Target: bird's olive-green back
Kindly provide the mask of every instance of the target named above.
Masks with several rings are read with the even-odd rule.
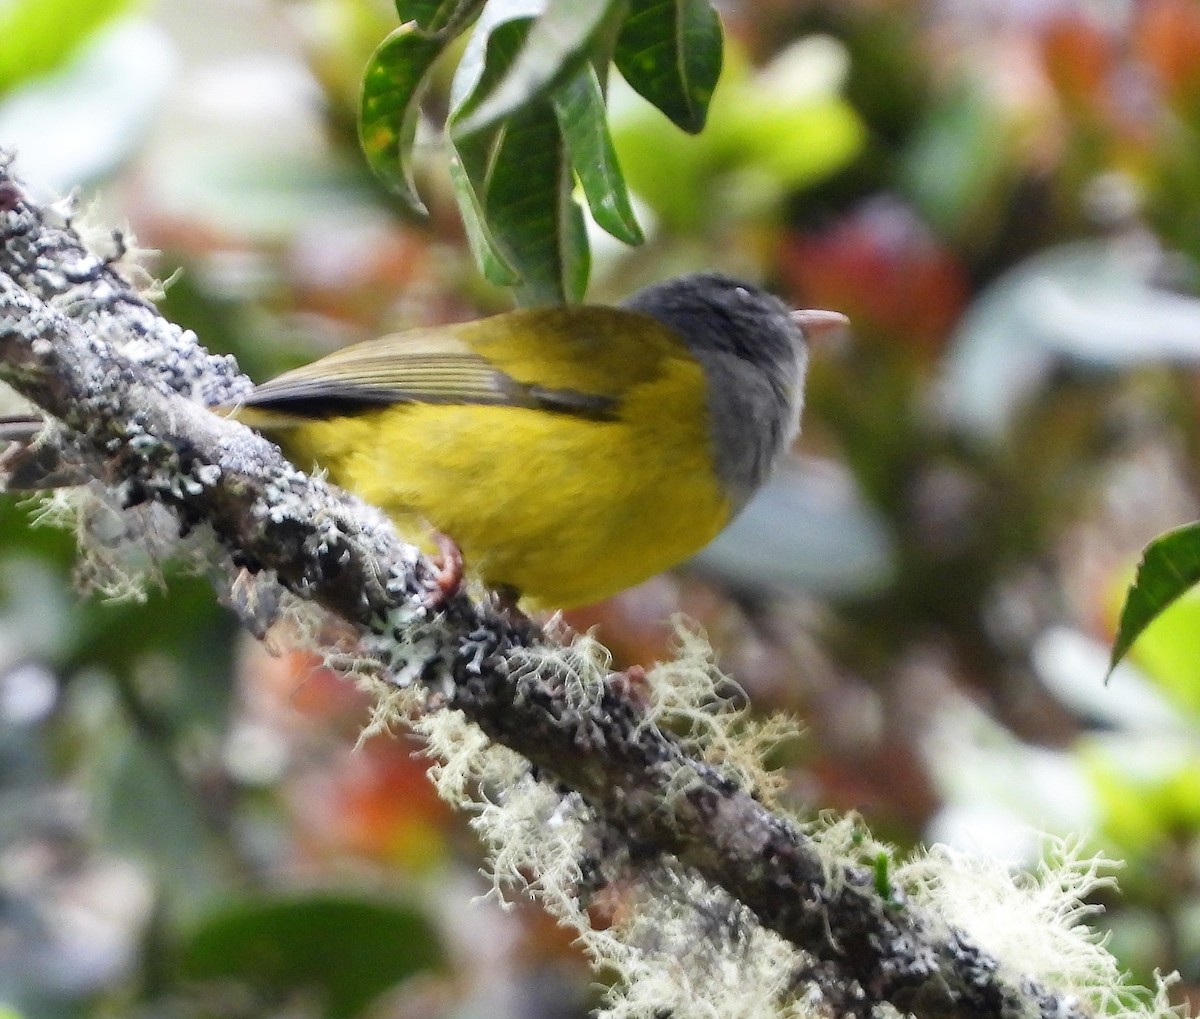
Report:
[[[686,346],[678,336],[649,316],[616,308],[585,307],[577,308],[520,310],[472,322],[405,331],[347,347],[259,386],[245,403],[251,406],[307,417],[341,416],[374,405],[407,402],[499,404],[595,417],[612,416],[629,388],[652,381],[662,373],[664,359],[688,358]]]

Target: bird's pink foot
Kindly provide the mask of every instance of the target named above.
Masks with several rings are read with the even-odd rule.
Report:
[[[455,541],[447,535],[439,531],[435,531],[432,536],[438,550],[438,557],[434,574],[434,589],[426,599],[425,604],[431,610],[437,609],[460,590],[463,581],[464,561],[461,550]]]

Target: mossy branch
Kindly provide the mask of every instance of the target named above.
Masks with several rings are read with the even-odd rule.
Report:
[[[386,690],[424,690],[423,726],[440,754],[465,756],[456,777],[441,778],[461,796],[465,778],[499,780],[479,731],[521,757],[506,756],[510,788],[494,791],[487,807],[513,810],[524,788],[524,820],[492,825],[496,855],[515,852],[514,872],[551,841],[547,824],[572,821],[555,874],[534,875],[537,888],[556,912],[583,927],[600,892],[637,879],[647,895],[711,895],[728,914],[725,941],[739,942],[748,966],[765,937],[779,961],[770,991],[782,1014],[801,1015],[799,1001],[816,1012],[867,1014],[881,1002],[926,1019],[1042,1016],[1069,1019],[1089,1014],[1078,998],[1009,968],[896,887],[880,889],[878,867],[832,860],[829,851],[717,763],[708,763],[656,724],[649,700],[627,676],[607,674],[604,660],[557,648],[554,634],[459,593],[432,612],[426,606],[436,572],[375,509],[290,465],[269,441],[201,406],[234,397],[248,385],[229,358],[209,355],[191,334],[164,320],[115,267],[88,250],[73,225],[70,206],[43,207],[27,200],[5,166],[0,169],[0,377],[67,427],[45,441],[66,439],[123,512],[147,503],[166,507],[174,533],[211,534],[232,568],[274,576],[286,591],[323,607],[353,625]],[[613,928],[583,932],[588,951],[632,980],[649,979]],[[632,989],[609,1014],[646,1014],[665,1002]],[[739,990],[766,993],[753,978]],[[651,926],[661,936],[670,922],[657,918]],[[691,1014],[682,1000],[672,1006],[677,1016]],[[455,708],[477,729],[456,721]]]

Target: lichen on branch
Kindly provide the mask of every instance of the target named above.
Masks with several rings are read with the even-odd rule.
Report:
[[[355,669],[380,694],[380,725],[406,715],[441,760],[436,781],[446,797],[471,810],[492,854],[498,886],[516,885],[538,895],[555,915],[578,929],[589,955],[621,976],[606,1007],[611,1017],[868,1014],[881,1004],[928,1019],[1093,1015],[1118,993],[1096,989],[1109,959],[1072,909],[1089,884],[1077,880],[1048,911],[1029,895],[1026,937],[1040,924],[1071,951],[1028,955],[1009,966],[1001,948],[950,922],[934,891],[947,886],[904,866],[880,867],[887,853],[852,822],[806,826],[780,809],[750,756],[736,760],[743,720],[717,697],[712,665],[694,639],[685,658],[645,677],[649,695],[624,675],[613,675],[604,652],[460,593],[431,608],[437,572],[375,509],[290,465],[270,442],[204,407],[233,399],[249,385],[230,358],[207,353],[194,335],[167,322],[110,261],[91,252],[73,225],[71,206],[41,207],[25,199],[5,164],[0,166],[0,377],[58,422],[43,438],[91,478],[90,490],[113,514],[141,516],[126,532],[131,543],[154,540],[156,557],[185,541],[208,543],[222,595],[236,605],[250,575],[286,603],[301,599],[341,618],[356,636]],[[1137,1000],[1146,1016],[1162,1009],[1162,993]],[[681,723],[688,738],[673,736],[666,721]]]

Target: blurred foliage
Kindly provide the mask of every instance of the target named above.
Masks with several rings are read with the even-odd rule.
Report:
[[[254,1010],[272,1010],[310,994],[319,1013],[335,1019],[347,1019],[360,1014],[380,995],[409,976],[440,965],[441,957],[435,933],[421,912],[371,900],[312,895],[290,899],[240,902],[208,915],[198,929],[190,931],[180,949],[179,973],[188,981],[244,981],[261,997]],[[407,951],[396,952],[397,946],[407,946]]]
[[[139,0],[87,0],[71,5],[40,2],[36,0],[11,0],[0,9],[0,37],[5,38],[5,45],[0,53],[0,94],[8,92],[21,83],[52,72],[68,61],[100,27],[139,5]]]
[[[595,626],[622,666],[670,654],[674,612],[697,620],[754,706],[803,718],[806,734],[777,753],[800,808],[854,810],[901,845],[935,839],[1029,863],[1039,850],[1029,831],[1084,832],[1125,867],[1103,920],[1123,961],[1138,973],[1180,970],[1179,998],[1200,998],[1199,681],[1193,544],[1155,546],[1164,563],[1142,579],[1150,601],[1119,631],[1129,653],[1104,683],[1124,593],[1145,543],[1200,514],[1200,301],[1200,0],[945,5],[928,0],[776,0],[722,4],[719,30],[704,0],[579,5],[365,0],[163,0],[148,16],[125,4],[0,5],[0,143],[20,140],[19,169],[42,194],[100,179],[100,220],[129,223],[171,276],[164,310],[261,376],[395,327],[463,319],[507,306],[502,280],[527,301],[579,296],[608,302],[653,279],[708,266],[764,280],[795,305],[836,307],[853,317],[854,337],[814,349],[799,456],[694,567],[570,616],[577,628]],[[527,905],[505,914],[471,899],[487,889],[468,824],[437,801],[408,739],[376,735],[354,750],[369,707],[347,683],[302,654],[269,655],[233,627],[201,577],[171,575],[139,605],[76,597],[69,535],[28,525],[29,510],[6,502],[0,522],[0,1007],[25,1016],[582,1015],[595,1000],[591,975],[564,933]],[[552,44],[529,16],[544,8],[567,26]]]
[[[143,138],[162,101],[174,53],[150,23],[128,16],[142,7],[141,0],[81,0],[72,4],[39,0],[6,0],[0,12],[0,134],[7,148],[30,153],[24,170],[48,189],[61,193],[95,180],[114,169]]]
[[[628,181],[665,231],[700,231],[722,204],[730,216],[770,215],[786,195],[822,180],[851,160],[862,147],[864,130],[853,108],[838,94],[837,67],[823,67],[830,57],[818,44],[782,51],[763,69],[751,68],[735,44],[712,102],[706,130],[694,136],[665,131],[661,117],[647,107],[623,103],[616,126],[616,140]]]

